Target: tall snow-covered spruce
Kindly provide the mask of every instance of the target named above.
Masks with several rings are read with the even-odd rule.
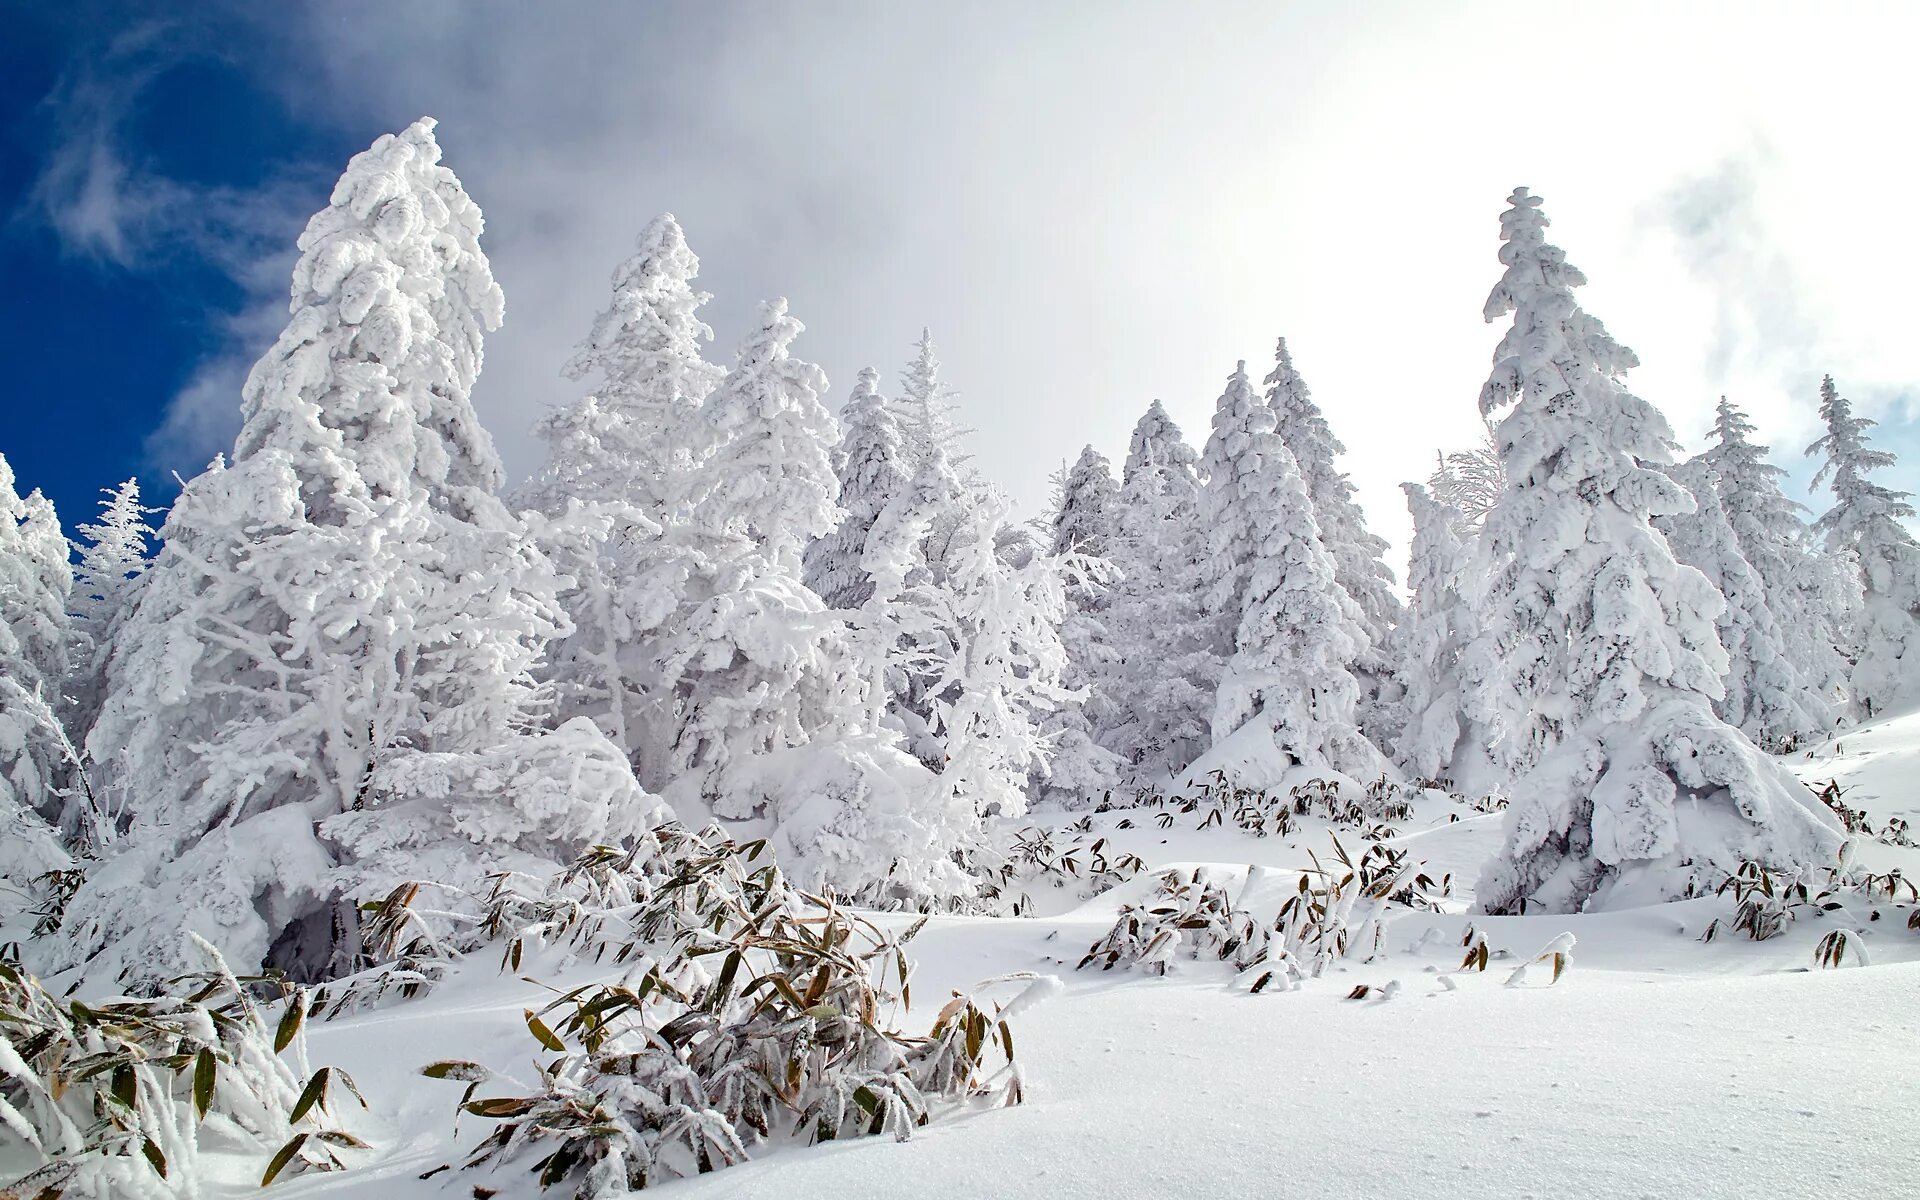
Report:
[[[1275,432],[1294,457],[1309,498],[1322,543],[1334,565],[1335,582],[1354,602],[1366,641],[1353,663],[1361,690],[1362,725],[1370,736],[1383,745],[1402,723],[1396,701],[1397,686],[1390,643],[1404,610],[1394,590],[1395,576],[1383,559],[1389,544],[1368,529],[1352,483],[1339,469],[1335,457],[1346,453],[1296,369],[1285,338],[1278,339],[1274,367],[1265,378],[1267,407],[1274,413]]]
[[[535,431],[549,446],[543,465],[515,496],[516,503],[558,517],[571,501],[630,503],[654,523],[674,520],[683,504],[690,474],[707,445],[699,420],[699,407],[725,374],[721,368],[704,360],[700,349],[714,334],[696,314],[711,296],[694,288],[700,265],[672,213],[656,216],[637,237],[635,250],[612,274],[612,298],[564,368],[567,379],[596,381],[590,393],[547,414]]]
[[[486,333],[499,325],[504,303],[479,245],[482,215],[441,158],[429,119],[359,153],[300,238],[286,329],[248,377],[233,458],[191,481],[168,517],[159,554],[110,664],[108,697],[88,744],[131,827],[70,903],[53,964],[104,981],[147,986],[188,969],[186,932],[207,937],[243,970],[269,964],[304,978],[338,973],[362,962],[355,904],[413,878],[471,887],[498,868],[542,869],[586,846],[638,833],[656,813],[617,751],[584,721],[536,734],[540,700],[530,678],[544,641],[563,628],[556,573],[496,495],[503,470],[469,400]]]
[[[107,661],[117,632],[132,610],[148,564],[148,545],[153,533],[146,519],[153,510],[141,506],[138,480],[130,478],[108,492],[97,521],[76,528],[84,541],[76,541],[77,562],[73,571],[72,620],[67,688],[69,728],[76,740],[82,740],[96,717],[104,696]]]
[[[1092,805],[1119,783],[1120,758],[1095,740],[1095,727],[1112,723],[1110,698],[1092,687],[1116,656],[1105,620],[1113,583],[1111,559],[1116,540],[1118,491],[1107,459],[1088,444],[1064,480],[1060,505],[1054,515],[1052,549],[1066,580],[1066,610],[1059,630],[1068,658],[1061,682],[1072,694],[1062,698],[1041,725],[1052,748],[1045,771],[1035,781],[1036,795],[1067,806]]]
[[[1447,780],[1456,787],[1474,787],[1483,773],[1480,752],[1469,735],[1472,726],[1462,719],[1460,657],[1474,630],[1471,608],[1464,596],[1469,549],[1458,532],[1466,520],[1457,509],[1438,500],[1419,484],[1403,484],[1413,525],[1409,571],[1410,602],[1398,642],[1406,721],[1394,745],[1395,759],[1404,770],[1419,780]]]
[[[1296,765],[1366,781],[1393,771],[1385,758],[1360,734],[1355,711],[1361,697],[1353,666],[1368,644],[1356,604],[1336,582],[1333,562],[1322,544],[1312,505],[1292,454],[1276,433],[1274,413],[1254,395],[1242,362],[1231,377],[1220,402],[1210,460],[1219,465],[1208,484],[1209,512],[1217,541],[1215,604],[1233,624],[1232,649],[1215,700],[1213,736],[1216,743],[1256,720]]]
[[[1124,778],[1149,787],[1187,766],[1205,750],[1210,742],[1213,699],[1223,662],[1202,592],[1207,549],[1199,515],[1200,483],[1195,469],[1199,458],[1157,400],[1135,424],[1117,503],[1118,511],[1110,557],[1120,575],[1103,617],[1112,651],[1095,684],[1106,698],[1106,723],[1096,732],[1100,743],[1120,756]]]
[[[903,372],[897,406],[907,461],[914,470],[937,448],[946,456],[950,468],[959,471],[970,459],[960,449],[960,441],[970,431],[959,426],[955,417],[955,402],[952,387],[941,377],[941,368],[930,330],[923,328],[914,358]]]
[[[1666,537],[1678,561],[1701,571],[1726,601],[1717,622],[1719,639],[1728,656],[1728,668],[1723,678],[1724,695],[1714,703],[1717,713],[1762,745],[1784,745],[1799,737],[1824,731],[1831,723],[1829,710],[1816,689],[1810,689],[1785,653],[1782,637],[1758,575],[1743,556],[1716,489],[1713,467],[1701,458],[1667,468],[1667,473],[1688,490],[1696,505],[1690,514],[1657,517],[1653,523]]]
[[[0,923],[30,907],[38,895],[37,879],[46,872],[69,866],[68,854],[54,825],[62,818],[63,784],[71,766],[57,709],[65,663],[71,577],[66,543],[52,504],[37,490],[23,498],[17,492],[12,467],[0,456]]]
[[[1857,559],[1864,584],[1864,606],[1860,622],[1860,652],[1848,686],[1854,706],[1865,719],[1898,714],[1920,705],[1920,548],[1902,523],[1915,515],[1908,492],[1890,490],[1867,477],[1896,463],[1893,454],[1873,447],[1867,433],[1877,422],[1854,414],[1850,402],[1838,393],[1831,375],[1822,379],[1820,414],[1828,432],[1808,447],[1807,454],[1825,456],[1813,484],[1827,483],[1835,504],[1813,524],[1833,551],[1850,553]]]
[[[1755,428],[1745,413],[1723,396],[1717,406],[1711,446],[1700,456],[1713,471],[1719,500],[1738,542],[1738,551],[1754,572],[1768,610],[1773,614],[1788,660],[1804,683],[1814,688],[1828,705],[1843,692],[1850,671],[1849,654],[1853,613],[1836,601],[1835,575],[1852,575],[1853,564],[1819,546],[1802,515],[1806,507],[1788,498],[1779,486],[1787,472],[1767,459],[1769,448],[1751,441]]]
[[[1520,187],[1501,218],[1503,275],[1483,309],[1488,322],[1513,314],[1479,401],[1484,414],[1507,413],[1497,427],[1508,483],[1486,524],[1476,565],[1480,630],[1464,661],[1469,714],[1488,735],[1497,761],[1512,777],[1505,844],[1482,873],[1479,902],[1494,914],[1536,908],[1562,912],[1621,907],[1680,897],[1712,886],[1747,859],[1787,869],[1828,859],[1839,833],[1808,790],[1713,711],[1727,663],[1714,624],[1724,603],[1704,575],[1678,563],[1651,521],[1692,511],[1689,494],[1656,468],[1670,459],[1671,431],[1657,410],[1625,389],[1620,376],[1638,360],[1573,298],[1585,278],[1545,236],[1548,223],[1539,198]]]
[[[873,594],[873,581],[860,564],[868,537],[880,513],[909,482],[902,432],[891,405],[878,389],[878,372],[869,366],[860,372],[853,392],[842,410],[843,437],[834,455],[843,517],[834,529],[808,547],[805,557],[806,582],[830,608],[857,609]]]

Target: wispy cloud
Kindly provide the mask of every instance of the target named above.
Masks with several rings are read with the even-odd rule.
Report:
[[[231,439],[238,424],[239,390],[247,365],[267,345],[284,317],[284,295],[294,233],[312,200],[316,181],[280,174],[252,188],[216,185],[176,179],[146,161],[127,141],[126,127],[147,93],[168,71],[207,53],[204,39],[174,23],[147,21],[77,55],[41,105],[49,140],[25,210],[14,219],[40,223],[56,238],[63,251],[103,270],[148,274],[189,267],[212,269],[236,287],[238,306],[211,308],[204,314],[212,349],[169,403],[163,420],[147,441],[149,467],[193,470]]]

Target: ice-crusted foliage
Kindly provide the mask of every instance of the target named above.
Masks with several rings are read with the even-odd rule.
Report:
[[[1114,535],[1118,491],[1108,461],[1089,444],[1084,448],[1065,479],[1060,504],[1053,519],[1053,551],[1056,555],[1074,553],[1097,557],[1107,557]]]
[[[1830,705],[1844,688],[1849,670],[1853,614],[1844,594],[1831,588],[1836,562],[1813,541],[1803,515],[1806,507],[1788,498],[1780,487],[1786,471],[1767,460],[1768,447],[1751,442],[1755,427],[1743,411],[1722,396],[1711,435],[1715,443],[1700,456],[1715,473],[1717,493],[1742,555],[1751,567],[1780,634],[1784,651],[1797,673]]]
[[[1121,482],[1122,489],[1142,470],[1155,468],[1195,480],[1198,456],[1185,440],[1183,432],[1167,413],[1162,401],[1155,399],[1137,422],[1130,436],[1128,454],[1123,466]]]
[[[869,694],[889,693],[889,711],[904,718],[920,757],[940,772],[933,812],[1015,816],[1026,811],[1029,776],[1039,788],[1051,786],[1055,748],[1042,730],[1057,711],[1076,697],[1061,683],[1069,662],[1059,631],[1067,615],[1064,575],[1085,565],[1041,555],[1016,568],[997,552],[998,535],[1006,523],[1006,502],[994,493],[980,495],[970,507],[955,508],[949,500],[957,485],[937,452],[876,523],[865,560],[877,583],[869,623],[888,650],[885,665],[869,662],[867,670],[886,670],[886,682],[871,684]],[[949,515],[957,522],[943,533],[932,522]]]
[[[1113,713],[1107,697],[1094,689],[1095,681],[1103,678],[1118,655],[1105,616],[1116,580],[1110,558],[1116,542],[1117,490],[1107,460],[1090,445],[1085,447],[1064,481],[1061,499],[1052,524],[1053,553],[1065,572],[1067,609],[1059,630],[1068,658],[1060,683],[1075,695],[1062,700],[1041,724],[1053,751],[1044,780],[1036,779],[1035,795],[1068,807],[1091,805],[1118,783],[1119,759],[1095,740],[1094,729],[1112,723]]]
[[[1434,500],[1456,511],[1459,515],[1456,523],[1463,538],[1475,537],[1505,486],[1504,464],[1492,425],[1489,421],[1483,441],[1470,450],[1439,453],[1435,472],[1429,478],[1427,485]]]
[[[53,819],[59,815],[63,767],[59,735],[45,717],[59,705],[66,670],[70,629],[68,611],[72,580],[67,544],[52,504],[37,490],[23,498],[18,494],[11,466],[0,456],[0,678],[12,685],[0,699],[0,806],[21,806]]]
[[[961,441],[971,430],[960,428],[955,418],[956,405],[954,389],[941,378],[941,368],[930,330],[923,328],[914,358],[902,373],[897,411],[909,473],[917,470],[937,448],[953,469],[963,468],[971,457],[962,451]]]
[[[853,392],[842,411],[843,437],[835,452],[840,502],[845,515],[834,529],[808,547],[805,557],[806,583],[832,609],[858,609],[873,594],[873,581],[860,564],[870,531],[887,504],[908,484],[910,476],[901,429],[892,406],[878,389],[878,373],[871,367],[861,370]]]
[[[96,523],[78,525],[74,545],[78,561],[74,564],[65,717],[75,742],[82,742],[102,704],[108,656],[117,632],[131,612],[148,563],[148,548],[153,532],[146,518],[156,510],[141,505],[138,481],[132,478],[107,491]]]
[[[840,437],[838,425],[819,398],[828,383],[818,365],[793,357],[789,347],[805,326],[789,315],[783,297],[761,304],[756,329],[741,343],[734,367],[702,411],[717,446],[705,464],[694,487],[692,520],[712,533],[748,536],[772,564],[798,577],[805,544],[835,528],[843,515],[836,502],[839,487],[830,456]]]
[[[589,716],[638,763],[656,744],[661,731],[649,724],[646,690],[654,678],[644,636],[672,603],[662,584],[696,569],[692,551],[661,540],[663,529],[684,524],[689,490],[713,440],[699,409],[725,372],[703,358],[701,347],[713,334],[697,313],[710,297],[693,285],[700,265],[671,213],[652,220],[637,238],[636,251],[612,273],[613,296],[565,368],[569,379],[594,381],[589,393],[546,414],[535,431],[547,444],[545,460],[513,499],[544,518],[534,523],[542,548],[570,577],[560,599],[572,629],[550,644],[542,677],[553,687],[556,717]]]
[[[488,755],[522,737],[541,700],[529,677],[545,641],[564,629],[557,572],[495,494],[503,469],[469,402],[486,332],[500,324],[503,300],[479,245],[482,215],[441,159],[429,119],[358,154],[300,239],[286,330],[248,376],[233,460],[191,480],[168,518],[159,554],[111,658],[108,699],[88,739],[91,756],[129,827],[112,855],[95,867],[69,907],[52,962],[101,982],[147,987],[182,971],[183,931],[194,928],[247,970],[267,961],[306,977],[349,969],[357,955],[355,851],[320,835],[322,821],[366,808],[378,778],[395,779],[411,755]],[[388,845],[427,845],[430,805],[404,805],[389,793]],[[499,796],[508,806],[534,805],[537,792]]]
[[[65,785],[75,767],[58,710],[68,642],[68,608],[71,577],[66,547],[53,506],[37,491],[23,498],[16,492],[12,468],[0,456],[0,924],[34,905],[40,894],[40,877],[69,865],[68,853],[52,823],[62,820]]]
[[[634,754],[648,778],[699,799],[727,818],[777,818],[783,805],[750,781],[758,777],[752,760],[857,729],[858,709],[845,626],[801,580],[801,548],[838,520],[829,453],[837,433],[817,394],[825,379],[817,366],[792,357],[788,348],[801,327],[778,300],[762,306],[760,325],[743,343],[738,364],[702,414],[721,442],[702,465],[690,490],[694,500],[685,527],[670,527],[651,553],[654,561],[629,588],[650,601],[637,632],[644,650],[646,721],[652,735]]]
[[[93,1004],[63,1001],[18,967],[0,962],[0,1122],[31,1168],[0,1194],[85,1200],[173,1200],[203,1194],[202,1137],[216,1150],[247,1153],[266,1179],[343,1167],[348,1153],[367,1144],[337,1125],[349,1099],[360,1104],[350,1077],[325,1066],[303,1081],[305,993],[281,986],[282,1014],[270,1022],[259,995],[270,981],[237,978],[210,945],[197,943],[204,970],[174,981],[166,993],[151,999],[118,998]]]
[[[1081,959],[1077,967],[1130,968],[1161,976],[1180,958],[1223,960],[1231,965],[1250,992],[1290,991],[1347,957],[1370,961],[1378,952],[1387,914],[1393,905],[1433,909],[1430,891],[1439,887],[1404,850],[1369,840],[1357,863],[1335,837],[1331,866],[1309,852],[1314,865],[1288,887],[1275,870],[1251,866],[1237,889],[1228,891],[1232,880],[1210,877],[1206,868],[1160,872],[1155,890],[1140,903],[1124,905],[1113,927]]]
[[[1018,996],[1006,1008],[957,992],[936,1014],[929,1034],[915,1038],[898,1032],[899,1013],[910,997],[911,966],[904,949],[919,927],[896,936],[790,885],[759,843],[735,844],[710,831],[696,836],[668,826],[641,852],[584,859],[539,894],[501,892],[491,936],[507,941],[513,964],[528,941],[562,942],[625,966],[616,982],[578,987],[527,1018],[528,1029],[555,1057],[538,1063],[539,1083],[530,1094],[475,1096],[493,1077],[476,1063],[444,1060],[424,1069],[429,1077],[467,1082],[463,1111],[498,1123],[464,1164],[470,1169],[531,1159],[540,1188],[563,1188],[586,1200],[616,1197],[664,1180],[739,1164],[758,1146],[820,1141],[885,1132],[904,1138],[942,1111],[963,1104],[1013,1104],[1022,1098],[1007,1025],[1024,1003]],[[1048,981],[1022,977],[988,983],[1021,983],[1025,996]]]
[[[696,313],[711,297],[693,286],[700,266],[673,214],[661,214],[638,235],[635,252],[612,273],[613,297],[565,367],[567,379],[597,381],[589,394],[548,414],[535,431],[549,446],[544,464],[516,496],[516,503],[557,517],[571,501],[630,503],[655,523],[672,520],[682,503],[689,474],[708,442],[697,427],[699,407],[724,376],[723,369],[702,359],[701,346],[713,333]]]
[[[1356,605],[1336,581],[1332,559],[1321,542],[1313,507],[1292,454],[1276,433],[1273,411],[1254,400],[1242,364],[1228,383],[1226,407],[1242,415],[1232,433],[1234,451],[1223,475],[1208,484],[1214,513],[1237,526],[1246,539],[1248,568],[1234,640],[1214,704],[1213,739],[1217,743],[1254,719],[1264,723],[1294,763],[1369,779],[1393,769],[1360,733],[1355,712],[1361,696],[1353,665],[1368,646]]]
[[[1267,407],[1275,414],[1275,431],[1297,463],[1325,547],[1334,565],[1335,581],[1356,604],[1368,645],[1360,660],[1371,704],[1379,703],[1378,693],[1391,673],[1390,636],[1402,617],[1402,604],[1394,590],[1395,576],[1383,559],[1389,543],[1369,531],[1351,481],[1338,468],[1335,458],[1347,450],[1336,437],[1293,363],[1285,338],[1277,342],[1275,367],[1265,378]]]
[[[1868,479],[1870,473],[1895,465],[1893,454],[1873,448],[1867,433],[1877,422],[1853,414],[1851,403],[1839,394],[1830,375],[1822,381],[1820,414],[1828,433],[1808,447],[1807,454],[1825,456],[1813,484],[1827,483],[1836,503],[1813,524],[1832,551],[1852,554],[1864,580],[1864,603],[1860,619],[1860,651],[1848,687],[1854,706],[1868,718],[1904,712],[1920,702],[1920,548],[1901,522],[1915,516],[1909,493],[1891,490]]]
[[[1220,655],[1230,654],[1256,550],[1250,517],[1242,497],[1241,476],[1259,468],[1259,459],[1251,454],[1252,434],[1250,426],[1265,407],[1246,379],[1243,361],[1216,403],[1210,433],[1202,452],[1199,474],[1204,483],[1199,499],[1200,525],[1206,537],[1205,584],[1204,598],[1209,614],[1216,619]],[[1269,433],[1273,427],[1270,411],[1263,419]]]
[[[1222,666],[1215,620],[1208,614],[1203,597],[1207,547],[1199,516],[1200,484],[1195,472],[1197,457],[1157,400],[1135,427],[1121,491],[1110,559],[1120,574],[1103,615],[1113,653],[1095,681],[1107,701],[1105,719],[1096,732],[1099,743],[1120,756],[1124,776],[1154,783],[1193,761],[1210,743],[1213,699]]]
[[[1434,498],[1420,484],[1403,483],[1413,526],[1409,571],[1410,600],[1398,642],[1406,724],[1394,745],[1395,762],[1414,779],[1447,780],[1462,754],[1478,756],[1461,704],[1460,655],[1474,632],[1472,611],[1464,596],[1469,550],[1458,534],[1464,521],[1458,510]]]
[[[1501,217],[1503,276],[1484,306],[1488,322],[1514,314],[1480,398],[1484,414],[1507,413],[1497,427],[1509,483],[1486,523],[1474,569],[1479,630],[1462,661],[1469,716],[1488,731],[1495,761],[1512,778],[1504,848],[1485,868],[1478,897],[1491,913],[1534,907],[1566,912],[1677,898],[1745,858],[1798,865],[1830,854],[1836,836],[1803,785],[1712,712],[1728,662],[1714,625],[1724,603],[1704,575],[1678,563],[1651,521],[1690,513],[1691,497],[1656,467],[1670,460],[1671,431],[1655,408],[1628,392],[1620,376],[1638,360],[1577,305],[1572,291],[1586,280],[1545,237],[1548,222],[1537,198],[1521,188]]]
[[[1728,656],[1723,697],[1714,703],[1716,713],[1761,745],[1788,745],[1831,726],[1830,711],[1815,688],[1809,687],[1784,652],[1782,635],[1765,600],[1765,588],[1743,555],[1716,489],[1713,467],[1702,458],[1667,468],[1667,473],[1689,491],[1696,504],[1692,514],[1656,518],[1654,524],[1666,537],[1677,560],[1702,572],[1727,602],[1718,619],[1718,637]]]

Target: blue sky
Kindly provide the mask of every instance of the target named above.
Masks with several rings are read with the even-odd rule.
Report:
[[[605,298],[606,276],[653,213],[675,211],[702,260],[715,362],[727,363],[759,300],[785,294],[809,329],[795,349],[827,367],[836,402],[865,364],[893,381],[923,323],[932,327],[963,402],[980,467],[1032,512],[1051,469],[1090,441],[1117,461],[1138,413],[1159,397],[1196,443],[1236,358],[1260,371],[1281,333],[1351,453],[1345,463],[1381,532],[1405,544],[1399,480],[1424,476],[1436,452],[1475,440],[1474,400],[1497,334],[1478,313],[1496,277],[1497,213],[1515,183],[1545,195],[1556,238],[1593,280],[1582,299],[1644,362],[1631,381],[1696,449],[1722,390],[1750,409],[1781,462],[1803,478],[1819,374],[1830,369],[1906,460],[1888,484],[1916,487],[1919,368],[1906,349],[1920,320],[1920,225],[1878,215],[1920,189],[1908,141],[1905,50],[1920,33],[1915,6],[1537,4],[1518,27],[1507,4],[1333,6],[1220,0],[1201,19],[1175,4],[664,4],[345,0],[267,5],[199,0],[164,10],[115,0],[15,0],[0,47],[0,324],[12,364],[0,443],[22,482],[50,493],[69,525],[90,515],[98,491],[137,471],[156,501],[231,440],[244,370],[279,330],[295,236],[352,152],[421,115],[437,116],[448,160],[489,216],[486,245],[509,302],[474,399],[515,475],[539,452],[528,431],[546,405],[572,393],[557,371]],[[1521,42],[1564,48],[1541,73]]]
[[[32,6],[13,12],[0,54],[0,109],[7,152],[0,159],[0,274],[0,322],[12,351],[4,446],[22,487],[39,486],[52,496],[68,526],[91,515],[99,489],[138,473],[149,496],[162,503],[173,495],[172,471],[188,476],[204,464],[198,447],[161,446],[154,439],[174,399],[234,338],[229,324],[253,302],[234,255],[266,254],[290,262],[301,219],[293,212],[263,212],[256,225],[239,228],[212,198],[255,195],[303,172],[319,181],[314,164],[343,158],[354,139],[295,120],[281,102],[215,51],[215,29],[149,29],[145,48],[116,43],[141,27],[114,19],[111,6]],[[116,156],[123,196],[57,177],[63,160],[82,172],[102,168],[96,153]]]

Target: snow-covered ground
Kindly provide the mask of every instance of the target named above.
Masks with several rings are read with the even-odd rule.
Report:
[[[1920,1189],[1911,1128],[1920,1097],[1920,935],[1890,903],[1882,920],[1804,916],[1780,938],[1700,937],[1735,906],[1719,897],[1597,916],[1468,917],[1478,863],[1498,845],[1501,818],[1438,799],[1423,802],[1393,841],[1454,881],[1447,913],[1397,916],[1374,963],[1351,963],[1294,991],[1249,995],[1224,964],[1180,961],[1167,978],[1073,968],[1125,901],[1147,890],[1147,874],[1083,903],[1036,894],[1033,918],[935,917],[915,941],[917,1005],[904,1027],[923,1027],[948,989],[1014,970],[1054,973],[1065,987],[1021,1016],[1015,1032],[1029,1097],[1021,1107],[949,1115],[905,1142],[876,1138],[767,1152],[748,1165],[665,1186],[676,1197],[1100,1197],[1234,1196],[1363,1197],[1903,1196]],[[362,1168],[275,1184],[279,1196],[379,1200],[471,1195],[475,1183],[522,1195],[533,1183],[519,1166],[491,1179],[456,1171],[417,1177],[462,1155],[490,1123],[454,1113],[461,1085],[420,1078],[419,1066],[441,1058],[471,1059],[526,1082],[535,1052],[521,1013],[552,998],[549,988],[501,974],[481,955],[432,996],[314,1028],[310,1057],[348,1069],[374,1107],[355,1128],[378,1148]],[[1791,760],[1809,783],[1838,779],[1877,829],[1896,816],[1920,825],[1920,715],[1859,730]],[[1115,810],[1091,816],[1095,833],[1157,865],[1298,867],[1331,844],[1313,821],[1287,839],[1255,839],[1229,826],[1196,831],[1188,814],[1163,829],[1152,811]],[[1858,929],[1870,966],[1815,969],[1813,947],[1836,920]],[[1556,984],[1543,969],[1508,987],[1512,970],[1562,933],[1574,935],[1573,964]],[[1920,877],[1920,850],[1863,841],[1860,862]],[[1467,924],[1484,931],[1495,958],[1485,973],[1458,971]],[[591,977],[578,969],[546,981],[563,988]],[[1377,987],[1368,999],[1346,998],[1362,982]]]

